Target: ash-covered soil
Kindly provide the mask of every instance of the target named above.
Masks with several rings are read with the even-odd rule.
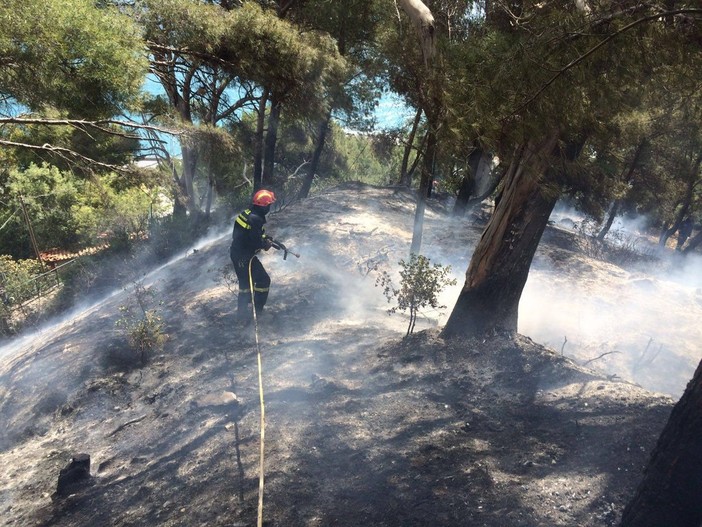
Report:
[[[233,324],[236,287],[227,279],[229,227],[143,279],[166,325],[167,343],[143,368],[115,324],[135,294],[124,290],[0,352],[0,525],[75,526],[255,526],[259,494],[260,420],[257,349],[261,352],[265,417],[263,518],[268,526],[478,526],[493,527],[612,526],[633,492],[675,400],[649,391],[617,375],[585,368],[582,362],[519,335],[444,342],[438,331],[458,290],[446,291],[447,310],[424,313],[413,336],[405,338],[406,317],[387,314],[388,303],[374,284],[378,270],[397,270],[397,260],[407,257],[414,209],[411,197],[404,192],[349,184],[288,207],[270,216],[269,231],[301,255],[300,259],[271,252],[262,258],[273,279],[269,305],[257,325],[242,329]],[[438,202],[426,214],[424,249],[435,262],[451,262],[458,277],[465,271],[472,247],[483,229],[474,216],[455,222]],[[91,477],[63,496],[55,495],[58,473],[78,452],[91,455]],[[547,237],[538,258],[588,263],[591,274],[599,265]],[[561,265],[560,279],[578,281],[578,266]]]

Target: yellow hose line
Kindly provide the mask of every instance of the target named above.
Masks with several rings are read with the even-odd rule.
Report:
[[[265,420],[265,412],[264,397],[262,375],[262,362],[261,351],[259,343],[256,311],[254,287],[253,279],[251,271],[252,257],[249,261],[248,272],[250,289],[251,293],[254,324],[255,341],[257,352],[258,375],[260,406],[260,445],[259,478],[258,512],[257,527],[263,527],[263,504],[264,482],[264,460]]]

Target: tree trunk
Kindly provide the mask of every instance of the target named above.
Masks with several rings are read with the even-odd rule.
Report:
[[[421,106],[427,118],[427,144],[423,162],[413,229],[413,236],[410,249],[410,254],[419,254],[421,246],[424,215],[426,200],[431,190],[435,160],[438,148],[438,130],[443,107],[439,77],[434,59],[436,51],[436,28],[433,15],[427,6],[420,0],[398,0],[401,6],[414,25],[420,37],[421,48],[426,68],[426,76],[422,79],[423,91]]]
[[[418,33],[420,38],[420,43],[425,64],[428,65],[432,63],[436,50],[435,30],[436,30],[434,18],[428,7],[420,0],[397,0],[411,21]]]
[[[185,191],[182,187],[182,181],[174,164],[173,160],[169,160],[172,178],[173,200],[173,210],[172,215],[177,218],[185,218],[187,215],[187,209],[184,203],[186,199],[185,196]]]
[[[263,154],[263,165],[262,186],[275,187],[276,185],[274,169],[275,161],[275,154],[280,115],[282,108],[282,103],[279,97],[274,94],[271,98],[271,110],[269,115]]]
[[[452,214],[458,217],[462,217],[465,213],[469,199],[475,193],[479,166],[484,151],[476,145],[471,152],[468,159],[468,170],[461,183]]]
[[[298,194],[298,198],[301,199],[308,197],[315,175],[317,172],[322,153],[324,148],[331,118],[331,109],[327,114],[325,118],[320,124],[318,136],[316,142],[315,148],[310,166],[304,177],[302,185]]]
[[[702,230],[700,230],[695,236],[691,238],[686,247],[681,252],[686,255],[692,253],[696,248],[702,244]]]
[[[418,108],[404,149],[400,172],[400,177],[399,184],[402,186],[411,187],[411,171],[408,170],[409,160],[410,155],[414,147],[415,136],[418,129],[421,118],[423,112],[421,108]]]
[[[679,211],[671,227],[663,230],[659,240],[659,246],[665,247],[668,239],[671,236],[679,229],[686,215],[688,215],[692,202],[696,185],[699,183],[699,173],[702,162],[702,154],[700,154],[691,167],[688,173],[686,191],[680,206]]]
[[[495,192],[504,177],[507,170],[503,170],[501,174],[494,171],[490,171],[487,187],[483,190],[484,185],[480,177],[476,182],[476,186],[478,191],[482,190],[482,192],[474,197],[468,200],[465,206],[466,211],[481,203]],[[479,168],[479,174],[482,172]]]
[[[678,213],[670,228],[664,228],[659,239],[659,247],[665,247],[669,238],[680,228],[684,218],[687,214],[692,203],[694,185],[692,181],[689,181],[684,198],[681,202]]]
[[[518,306],[534,255],[553,208],[560,194],[542,183],[549,159],[553,154],[558,135],[554,133],[551,137],[538,145],[529,144],[523,147],[512,162],[505,176],[504,185],[494,213],[484,231],[471,259],[462,291],[442,333],[445,337],[479,335],[494,330],[516,333],[518,325]]]
[[[597,236],[598,241],[603,241],[605,237],[611,228],[614,220],[619,213],[619,209],[621,205],[621,200],[615,200],[612,204],[608,216],[607,220]]]
[[[185,193],[185,205],[188,211],[193,217],[197,216],[200,212],[195,197],[193,184],[195,177],[195,173],[199,156],[195,148],[183,145],[181,149],[182,155],[182,162],[181,187]]]
[[[204,213],[206,219],[209,220],[211,213],[212,206],[214,197],[214,189],[215,183],[214,179],[211,175],[208,179],[208,186],[206,198],[205,212]]]
[[[263,187],[263,140],[265,128],[265,117],[269,93],[268,89],[265,89],[259,100],[256,129],[254,140],[253,178],[254,186],[254,192]]]
[[[438,145],[436,126],[431,121],[427,137],[427,145],[422,166],[422,170],[420,183],[417,195],[417,201],[413,229],[413,236],[410,250],[410,254],[418,254],[421,248],[423,229],[423,223],[427,197],[429,196],[430,191],[433,180],[434,162],[436,156]]]
[[[636,168],[638,167],[643,152],[648,143],[648,139],[644,137],[640,141],[635,152],[632,160],[628,167],[627,173],[623,176],[623,181],[629,184],[633,181]],[[597,236],[598,241],[603,241],[610,229],[617,215],[622,204],[622,200],[618,199],[613,202],[607,221]]]
[[[624,510],[620,527],[699,527],[702,523],[702,364],[701,362],[681,398],[675,406],[652,454],[641,483],[634,497]]]

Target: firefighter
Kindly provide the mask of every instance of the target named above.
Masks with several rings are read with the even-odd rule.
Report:
[[[253,299],[256,315],[260,314],[267,301],[271,279],[256,255],[261,249],[267,251],[272,247],[273,239],[265,234],[266,215],[269,211],[271,204],[275,202],[275,196],[273,192],[262,188],[254,194],[251,206],[240,213],[237,217],[234,224],[230,254],[239,283],[239,289],[237,301],[238,320],[247,325],[252,319],[253,313],[251,285],[253,281]]]

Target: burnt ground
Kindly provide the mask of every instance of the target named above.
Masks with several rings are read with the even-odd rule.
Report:
[[[387,303],[373,283],[376,270],[391,267],[409,247],[413,206],[410,198],[399,191],[351,185],[291,206],[271,217],[270,231],[303,256],[283,261],[279,253],[263,257],[274,280],[270,303],[257,325],[259,348],[252,327],[240,328],[233,323],[234,287],[227,279],[228,233],[216,236],[142,280],[154,293],[154,305],[163,318],[168,339],[162,352],[151,354],[143,368],[115,323],[135,294],[122,291],[0,351],[0,525],[73,526],[255,526],[259,486],[260,420],[257,349],[261,352],[266,421],[263,517],[267,526],[459,526],[511,527],[616,525],[671,410],[673,398],[643,389],[619,376],[598,372],[524,336],[443,342],[438,333],[443,313],[426,313],[414,334],[405,338],[406,318],[386,315]],[[467,262],[469,246],[482,231],[474,218],[450,225],[438,203],[427,215],[425,245],[428,251]],[[55,494],[58,472],[79,452],[92,456],[91,477],[61,496]],[[558,244],[545,247],[560,259],[583,258]]]

